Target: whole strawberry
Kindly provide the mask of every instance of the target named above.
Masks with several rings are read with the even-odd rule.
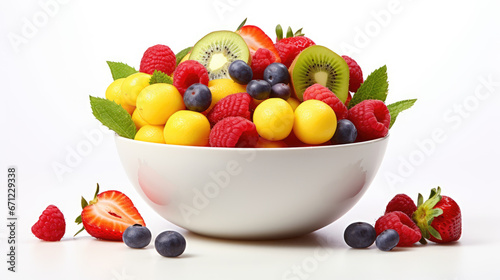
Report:
[[[53,205],[49,205],[41,214],[38,221],[32,226],[31,230],[34,235],[40,239],[46,241],[59,241],[64,236],[65,232],[65,226],[66,226],[64,217],[61,211],[57,207]]]
[[[396,211],[400,211],[404,213],[410,218],[412,218],[413,214],[417,209],[417,207],[414,202],[408,195],[404,194],[398,194],[387,204],[385,214]]]
[[[83,228],[75,234],[75,236],[82,231],[85,230],[92,236],[96,238],[107,240],[121,241],[123,233],[128,227],[137,224],[145,226],[145,222],[130,199],[124,194],[118,191],[112,190],[99,193],[99,185],[97,185],[97,189],[94,196],[94,199],[88,202],[82,197],[81,201],[83,210],[80,216],[74,221],[78,224],[83,223]]]
[[[277,40],[275,47],[278,52],[282,63],[289,68],[296,56],[303,50],[310,46],[315,45],[315,43],[310,39],[304,36],[300,29],[294,33],[292,31],[289,27],[287,34],[287,38],[283,38],[283,33],[282,29],[280,25],[276,26]]]
[[[437,243],[446,243],[456,241],[461,237],[462,227],[461,211],[457,203],[451,198],[447,196],[441,196],[441,190],[439,186],[437,189],[432,189],[429,199],[424,202],[421,193],[418,197],[418,205],[417,209],[413,215],[413,219],[419,227],[424,238]]]

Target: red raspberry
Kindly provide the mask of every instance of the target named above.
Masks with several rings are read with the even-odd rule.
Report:
[[[247,93],[235,93],[237,94],[232,94],[223,98],[218,102],[216,104],[208,114],[207,117],[210,122],[212,126],[216,124],[219,121],[227,117],[234,117],[238,116],[250,120],[250,114],[251,116],[250,108],[250,104],[252,100],[251,96]]]
[[[167,74],[168,75],[172,74],[176,66],[176,59],[175,55],[172,51],[168,46],[158,44],[147,49],[144,54],[141,60],[140,67],[140,72],[146,73],[152,75],[155,69]]]
[[[219,121],[212,129],[209,136],[209,140],[210,146],[215,147],[254,147],[258,141],[259,136],[254,123],[244,118],[240,117],[228,117]]]
[[[357,141],[364,141],[383,137],[387,135],[390,123],[390,115],[386,105],[381,100],[365,100],[350,108],[348,114],[348,119],[355,125],[358,134]]]
[[[303,95],[303,99],[304,101],[312,99],[322,101],[331,107],[334,111],[338,120],[347,118],[348,114],[348,110],[347,108],[334,93],[327,88],[319,84],[315,84],[308,87],[305,91]]]
[[[414,202],[408,195],[404,194],[398,194],[387,204],[385,214],[396,211],[400,211],[406,214],[410,218],[412,218],[413,214],[417,209],[417,207]]]
[[[349,67],[350,76],[349,83],[349,91],[354,92],[356,92],[364,81],[362,71],[360,67],[356,62],[356,61],[349,57],[344,55],[345,56],[342,56],[347,63]]]
[[[43,212],[40,216],[38,221],[32,226],[31,230],[34,235],[40,239],[47,241],[59,241],[64,236],[65,232],[65,226],[66,226],[64,217],[61,211],[57,207],[53,205],[49,205]]]
[[[393,229],[397,231],[399,235],[400,239],[397,245],[399,247],[404,247],[411,246],[422,238],[420,230],[416,224],[404,213],[399,211],[397,211],[386,214],[378,219],[375,224],[375,228],[377,236],[385,230],[389,229]]]
[[[178,65],[174,73],[173,78],[173,84],[183,96],[188,87],[195,83],[200,83],[208,86],[209,78],[208,72],[202,64],[197,61],[193,60],[186,60]]]
[[[298,36],[296,37],[285,38],[278,41],[275,45],[281,59],[281,62],[289,68],[295,58],[300,52],[306,48],[316,44],[312,40],[304,36]]]
[[[273,53],[269,50],[265,48],[259,48],[253,55],[252,53],[251,66],[254,80],[258,80],[263,79],[263,73],[267,66],[275,62],[276,59]]]

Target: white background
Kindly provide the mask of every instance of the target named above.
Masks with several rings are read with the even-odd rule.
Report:
[[[497,182],[500,134],[500,99],[500,60],[499,3],[494,1],[464,4],[454,1],[254,1],[228,0],[190,1],[3,1],[0,5],[1,93],[1,167],[0,216],[4,220],[0,229],[0,268],[2,279],[50,279],[81,279],[143,279],[150,278],[183,279],[351,279],[365,278],[416,279],[423,272],[426,279],[499,279],[500,269],[490,256],[500,250],[497,200],[500,193]],[[217,240],[193,235],[163,220],[140,199],[122,171],[111,133],[105,132],[91,114],[88,95],[102,96],[112,79],[105,60],[120,61],[138,68],[144,50],[157,43],[168,45],[175,52],[193,44],[207,32],[225,29],[234,30],[246,16],[249,24],[258,25],[274,39],[274,28],[277,23],[297,29],[303,26],[306,36],[338,53],[351,55],[363,69],[365,76],[382,65],[387,64],[390,84],[387,103],[410,98],[419,98],[413,109],[401,114],[393,128],[386,156],[378,174],[367,193],[351,211],[334,223],[310,235],[298,239],[264,242],[244,242]],[[373,222],[383,213],[386,204],[396,193],[406,193],[414,198],[420,192],[427,196],[430,188],[438,186],[460,204],[463,214],[463,236],[459,242],[443,246],[431,245],[400,249],[385,254],[374,247],[366,250],[350,250],[341,238],[344,228],[353,221]],[[152,245],[143,250],[130,250],[121,243],[97,241],[86,234],[71,238],[79,227],[71,221],[79,214],[80,195],[91,197],[97,181],[103,190],[118,189],[130,196],[155,235],[166,229],[180,230],[186,236],[189,246],[181,259],[160,258]],[[18,227],[17,273],[7,272],[7,195],[6,176],[8,165],[18,168],[17,205]],[[67,217],[67,232],[62,242],[40,242],[30,233],[30,227],[49,203],[57,205]],[[89,142],[88,135],[94,135],[94,142]],[[67,167],[56,171],[53,166]]]

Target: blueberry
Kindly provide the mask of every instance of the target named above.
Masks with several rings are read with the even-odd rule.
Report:
[[[334,135],[331,140],[332,144],[344,144],[351,143],[355,142],[357,135],[357,130],[353,123],[350,120],[346,119],[342,119],[337,122],[337,127]]]
[[[376,239],[376,247],[383,251],[389,251],[393,249],[399,242],[399,235],[397,231],[393,229],[387,229],[378,235]]]
[[[344,234],[344,239],[347,244],[348,245],[353,248],[366,248],[370,246],[375,242],[376,236],[376,232],[373,226],[367,223],[363,222],[356,222],[351,224],[345,229]]]
[[[268,98],[271,92],[271,86],[267,81],[261,80],[253,80],[248,83],[248,84],[246,88],[248,94],[254,98],[255,99],[259,100],[263,100]]]
[[[248,84],[252,79],[253,77],[253,73],[251,68],[248,64],[241,60],[234,60],[230,65],[228,69],[228,72],[230,76],[236,83],[244,85]]]
[[[186,247],[186,241],[184,237],[180,233],[173,231],[164,231],[157,236],[155,240],[155,248],[159,254],[165,257],[177,257],[183,253]]]
[[[212,95],[210,89],[205,85],[200,83],[196,83],[192,85],[185,91],[183,99],[187,109],[198,112],[202,112],[209,108],[211,104],[212,100]]]
[[[277,83],[271,87],[271,92],[269,97],[272,98],[281,98],[285,100],[286,100],[290,97],[291,93],[290,87],[286,84],[282,83]]]
[[[283,83],[288,84],[290,81],[290,76],[287,68],[284,64],[280,63],[273,63],[269,65],[268,65],[264,71],[263,75],[263,79],[265,80],[272,85],[274,85],[278,83]]]
[[[122,236],[123,241],[128,247],[133,248],[143,248],[147,246],[150,242],[152,238],[151,232],[150,231],[147,227],[143,227],[143,226],[139,224],[135,224],[133,225],[128,227],[124,232]]]

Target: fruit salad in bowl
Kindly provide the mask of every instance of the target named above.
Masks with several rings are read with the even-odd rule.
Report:
[[[381,163],[387,145],[389,130],[400,112],[411,107],[417,99],[405,100],[386,105],[388,82],[386,65],[378,68],[364,79],[362,69],[353,58],[341,55],[305,36],[301,29],[294,33],[289,27],[285,37],[280,24],[276,28],[277,37],[275,42],[261,29],[244,21],[236,31],[213,31],[176,54],[168,46],[160,44],[149,47],[143,54],[139,70],[120,62],[108,62],[114,80],[106,90],[105,98],[90,97],[93,114],[102,123],[116,132],[116,145],[124,168],[132,184],[153,209],[166,219],[193,232],[216,237],[246,239],[284,238],[308,233],[327,225],[346,213],[359,199],[371,183]]]

